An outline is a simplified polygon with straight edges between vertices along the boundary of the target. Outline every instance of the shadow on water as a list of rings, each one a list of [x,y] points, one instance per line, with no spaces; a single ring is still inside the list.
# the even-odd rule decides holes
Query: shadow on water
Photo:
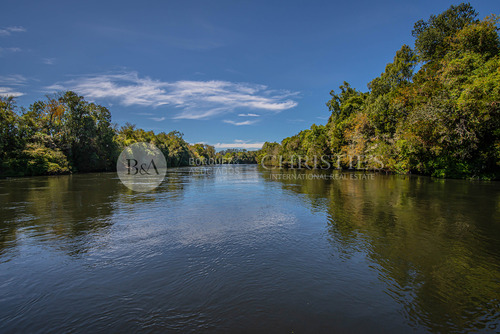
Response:
[[[500,188],[499,182],[477,182],[458,180],[437,180],[425,177],[411,176],[389,176],[378,174],[362,179],[363,173],[334,171],[335,177],[320,179],[312,176],[332,174],[330,171],[286,170],[260,170],[260,175],[268,182],[280,183],[283,189],[302,198],[313,211],[327,211],[327,220],[325,227],[331,247],[347,261],[360,252],[365,253],[380,277],[387,285],[385,292],[402,305],[404,314],[408,322],[418,327],[422,326],[433,332],[483,330],[488,331],[497,330],[500,319]]]

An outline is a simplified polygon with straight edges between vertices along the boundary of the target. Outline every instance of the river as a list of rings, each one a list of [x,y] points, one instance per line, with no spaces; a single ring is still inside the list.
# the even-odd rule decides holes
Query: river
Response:
[[[162,184],[152,192],[138,193],[123,186],[115,173],[101,173],[0,180],[0,333],[72,332],[76,333],[171,332],[325,333],[368,332],[392,333],[413,332],[499,332],[500,326],[500,183],[457,180],[440,180],[417,176],[402,176],[341,171],[267,170],[255,165],[236,165],[223,167],[171,168]]]

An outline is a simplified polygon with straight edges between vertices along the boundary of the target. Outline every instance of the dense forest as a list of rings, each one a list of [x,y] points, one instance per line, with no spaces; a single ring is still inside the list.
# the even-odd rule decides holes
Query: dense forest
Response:
[[[400,173],[416,173],[438,177],[476,178],[491,179],[500,177],[500,47],[497,24],[499,19],[493,15],[478,21],[476,11],[468,4],[460,4],[428,19],[416,22],[412,34],[415,39],[414,48],[404,45],[397,51],[392,63],[387,64],[383,73],[369,83],[367,92],[358,91],[345,82],[340,87],[340,92],[330,91],[331,99],[326,103],[331,115],[326,125],[316,125],[278,143],[266,142],[257,159],[264,159],[266,164],[288,166],[297,165],[298,159],[306,160],[309,166],[321,167],[325,166],[379,169]]]
[[[0,99],[0,176],[13,176],[55,174],[75,172],[112,171],[116,169],[116,160],[123,148],[136,142],[147,142],[155,144],[165,155],[169,167],[223,163],[255,163],[255,153],[244,150],[228,150],[217,152],[213,146],[202,144],[189,145],[183,138],[183,134],[177,131],[156,133],[136,128],[134,124],[126,124],[119,128],[111,122],[111,114],[107,108],[87,101],[73,92],[68,92],[33,103],[28,109],[18,109],[12,97]]]

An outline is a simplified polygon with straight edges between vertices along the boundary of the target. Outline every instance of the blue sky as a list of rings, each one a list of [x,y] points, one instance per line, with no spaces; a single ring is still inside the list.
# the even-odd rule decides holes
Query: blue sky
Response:
[[[264,141],[279,141],[314,124],[325,124],[329,113],[326,106],[331,88],[335,89],[345,80],[358,89],[366,91],[366,84],[380,74],[402,44],[414,45],[411,31],[415,21],[441,12],[457,1],[241,1],[41,1],[3,0],[2,5],[2,21],[0,27],[0,94],[15,94],[20,106],[27,106],[35,100],[43,99],[46,94],[70,89],[110,109],[114,122],[122,125],[126,122],[136,123],[138,127],[157,132],[179,130],[190,143],[204,142],[222,148],[258,148]],[[482,18],[492,13],[500,14],[500,0],[470,1]]]

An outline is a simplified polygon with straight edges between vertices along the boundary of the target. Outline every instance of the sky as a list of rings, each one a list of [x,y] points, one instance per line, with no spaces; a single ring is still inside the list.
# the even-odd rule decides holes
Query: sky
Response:
[[[368,82],[380,75],[403,43],[413,47],[414,41],[411,32],[416,21],[440,13],[459,1],[294,1],[189,1],[43,1],[3,0],[0,28],[0,95],[15,95],[18,106],[26,107],[49,94],[70,90],[110,109],[113,121],[120,126],[128,122],[144,129],[159,132],[181,131],[188,142],[214,145],[217,149],[234,148],[257,149],[266,141],[279,141],[315,124],[325,124],[330,113],[325,105],[330,97],[329,93],[346,81],[359,90],[366,91]],[[482,18],[493,13],[500,14],[500,0],[479,0],[470,2]]]

